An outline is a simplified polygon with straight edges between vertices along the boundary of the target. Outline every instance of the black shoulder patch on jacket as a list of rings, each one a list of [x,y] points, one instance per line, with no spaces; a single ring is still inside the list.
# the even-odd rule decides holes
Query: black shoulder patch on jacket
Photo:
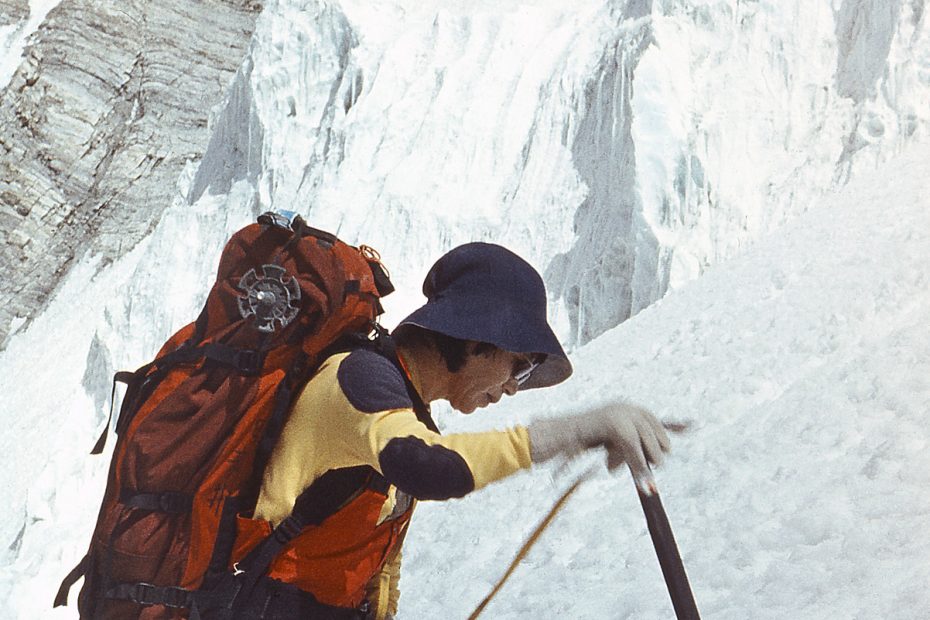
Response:
[[[349,354],[341,363],[337,372],[337,377],[340,387],[353,407],[365,413],[374,413],[390,409],[413,408],[413,403],[408,392],[404,378],[399,369],[389,360],[375,352],[363,349],[359,349]]]
[[[420,500],[441,500],[461,497],[474,490],[475,483],[473,475],[466,462],[458,453],[442,446],[426,444],[421,438],[411,437],[395,438],[389,441],[379,455],[379,461],[384,477],[399,489]]]

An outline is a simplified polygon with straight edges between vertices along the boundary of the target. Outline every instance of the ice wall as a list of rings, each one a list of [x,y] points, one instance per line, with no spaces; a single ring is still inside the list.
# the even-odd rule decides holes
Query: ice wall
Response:
[[[601,184],[586,179],[590,190],[576,214],[575,247],[550,268],[550,284],[558,284],[578,341],[584,342],[663,295],[668,286],[675,287],[699,275],[709,265],[727,258],[817,202],[822,195],[899,151],[904,143],[927,135],[930,94],[930,46],[922,2],[739,2],[664,2],[654,2],[648,20],[642,24],[644,44],[630,50],[623,72],[604,62],[587,96],[603,101],[596,107],[602,123],[615,132],[614,148],[622,147],[600,159]],[[601,85],[610,74],[619,74],[622,103],[606,100]],[[597,191],[606,182],[618,186],[614,195]],[[582,148],[590,148],[589,136],[581,134]]]
[[[269,4],[251,54],[255,110],[264,134],[262,166],[256,185],[259,207],[288,206],[309,215],[314,222],[381,248],[403,282],[417,283],[428,262],[453,245],[471,239],[494,239],[516,248],[544,271],[555,302],[553,312],[567,342],[585,343],[715,263],[724,260],[817,202],[820,196],[925,135],[930,117],[930,45],[921,2],[898,3],[846,1],[841,3],[622,0],[575,3],[569,9],[551,1],[510,5],[394,2],[375,5],[347,0],[338,4],[310,2]]]
[[[431,261],[455,244],[474,239],[491,239],[506,243],[544,269],[554,252],[570,247],[572,215],[587,191],[573,162],[569,140],[580,89],[601,55],[604,40],[615,21],[604,2],[585,2],[568,9],[530,2],[505,12],[486,6],[343,2],[340,6],[305,3],[296,14],[285,8],[266,10],[268,40],[255,39],[253,82],[257,108],[265,130],[264,163],[258,186],[261,205],[290,206],[307,214],[316,225],[335,230],[351,241],[362,240],[380,249],[397,280],[416,288]],[[577,37],[586,24],[596,24],[587,37]],[[397,313],[413,304],[399,300]]]
[[[544,272],[554,299],[553,314],[567,343],[584,343],[766,234],[815,203],[821,195],[926,134],[930,110],[930,48],[924,0],[841,0],[815,2],[762,0],[585,0],[567,5],[549,0],[513,4],[395,0],[374,5],[360,1],[278,0],[270,2],[224,108],[211,119],[212,140],[187,197],[192,204],[206,192],[223,197],[236,180],[246,180],[255,193],[251,213],[266,208],[292,208],[347,237],[380,247],[402,281],[416,283],[429,262],[456,243],[474,239],[498,240],[524,254]],[[11,24],[0,31],[21,38],[26,22],[11,8]],[[30,15],[39,17],[52,0],[33,0]],[[120,240],[94,239],[95,249]],[[395,302],[399,312],[415,302]]]

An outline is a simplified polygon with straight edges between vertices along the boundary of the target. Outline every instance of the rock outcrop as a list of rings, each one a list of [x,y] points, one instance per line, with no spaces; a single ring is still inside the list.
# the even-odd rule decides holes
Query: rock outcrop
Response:
[[[0,26],[14,25],[25,19],[29,13],[29,9],[28,0],[0,0]]]
[[[142,0],[65,0],[47,15],[13,78],[0,97],[0,261],[4,275],[0,280],[0,344],[5,341],[13,327],[32,317],[41,308],[75,258],[89,251],[111,261],[129,250],[148,233],[176,194],[177,181],[186,162],[199,160],[208,142],[208,113],[224,99],[230,81],[243,60],[261,4],[245,0],[181,0],[153,3]],[[28,13],[28,3],[1,0],[4,19],[13,24]]]

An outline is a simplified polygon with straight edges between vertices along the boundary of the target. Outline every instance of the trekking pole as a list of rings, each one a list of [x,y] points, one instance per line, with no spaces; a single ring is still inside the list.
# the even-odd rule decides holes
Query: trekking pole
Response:
[[[660,499],[655,480],[649,468],[638,476],[634,473],[634,480],[650,533],[676,615],[678,620],[701,620],[671,527]]]

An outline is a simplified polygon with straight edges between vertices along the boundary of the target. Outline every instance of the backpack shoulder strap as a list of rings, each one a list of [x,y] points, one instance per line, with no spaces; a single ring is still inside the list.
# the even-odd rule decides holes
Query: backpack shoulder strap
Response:
[[[299,496],[290,515],[279,523],[270,534],[241,560],[234,565],[234,576],[242,576],[243,580],[241,590],[249,592],[267,572],[271,564],[288,543],[295,538],[309,525],[319,525],[328,517],[335,513],[366,487],[376,472],[366,465],[329,471],[316,481]]]
[[[429,405],[424,401],[414,386],[406,370],[398,357],[396,343],[386,329],[379,325],[375,325],[375,340],[370,341],[372,349],[381,354],[397,367],[403,377],[416,414],[418,419],[434,432],[438,432],[438,428],[432,418]]]

